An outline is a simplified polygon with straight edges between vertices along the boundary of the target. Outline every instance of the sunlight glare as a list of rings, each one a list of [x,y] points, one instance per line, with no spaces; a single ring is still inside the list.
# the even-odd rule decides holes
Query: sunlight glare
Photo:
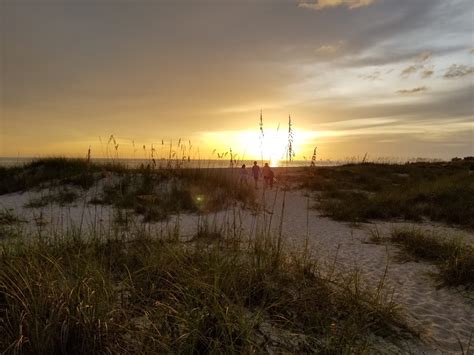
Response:
[[[271,166],[278,166],[280,161],[287,160],[288,138],[288,132],[285,130],[264,131],[264,137],[257,131],[243,130],[240,131],[203,132],[201,136],[202,141],[207,145],[220,152],[227,151],[231,148],[233,152],[238,154],[240,160],[250,160],[255,159],[260,161],[269,162]],[[296,154],[296,159],[300,159],[306,152],[301,151],[302,147],[310,143],[314,139],[320,136],[320,132],[296,130],[293,133],[293,149]]]

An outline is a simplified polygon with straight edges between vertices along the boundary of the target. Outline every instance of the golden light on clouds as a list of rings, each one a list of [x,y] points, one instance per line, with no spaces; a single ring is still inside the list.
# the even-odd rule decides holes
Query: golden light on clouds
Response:
[[[313,9],[318,10],[331,7],[335,7],[343,5],[351,9],[360,7],[367,6],[375,2],[375,0],[318,0],[315,2],[310,2],[304,1],[299,4],[300,7],[309,8]]]
[[[333,44],[326,44],[321,46],[316,49],[316,53],[319,54],[321,54],[328,55],[337,53],[342,47],[346,44],[345,41],[340,40]]]
[[[414,1],[384,0],[316,0],[219,2],[213,1],[128,1],[110,2],[92,1],[61,1],[61,5],[48,1],[1,1],[2,66],[0,76],[0,157],[61,155],[84,156],[90,146],[94,157],[108,156],[107,150],[98,138],[114,135],[119,143],[118,154],[121,158],[146,157],[152,144],[165,154],[161,141],[174,147],[179,138],[193,143],[193,150],[184,154],[195,159],[213,159],[212,150],[222,153],[231,150],[244,158],[274,160],[284,158],[287,142],[286,116],[294,118],[294,147],[297,159],[309,156],[316,145],[322,159],[337,159],[369,152],[378,156],[430,157],[447,159],[474,154],[472,92],[473,65],[472,26],[473,1],[457,0],[455,6],[449,6],[445,0]],[[265,141],[260,141],[258,124],[260,109],[264,115]],[[277,122],[283,122],[277,133]]]

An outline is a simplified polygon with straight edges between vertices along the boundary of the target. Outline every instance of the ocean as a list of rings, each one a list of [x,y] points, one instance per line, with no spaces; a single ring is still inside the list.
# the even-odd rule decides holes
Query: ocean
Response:
[[[205,168],[227,168],[231,167],[230,161],[222,159],[218,160],[214,159],[206,160],[161,160],[157,159],[155,162],[157,167]],[[138,167],[142,165],[152,164],[151,159],[123,159],[101,158],[94,158],[90,161],[97,163],[119,163],[131,168]],[[21,166],[31,162],[39,158],[27,157],[0,157],[0,166],[7,167]],[[311,161],[295,160],[290,162],[284,161],[273,162],[270,166],[277,167],[298,167],[311,166]],[[317,166],[337,166],[348,162],[346,161],[338,161],[323,160],[315,162]],[[244,161],[238,161],[233,164],[234,167],[239,167],[244,163],[248,168],[253,164],[253,160],[246,160]],[[266,161],[257,160],[259,165],[263,165]]]

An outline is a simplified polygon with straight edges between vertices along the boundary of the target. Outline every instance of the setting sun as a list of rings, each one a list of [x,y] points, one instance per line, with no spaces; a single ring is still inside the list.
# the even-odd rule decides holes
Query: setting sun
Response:
[[[287,159],[288,145],[288,128],[285,129],[279,128],[264,130],[263,136],[258,130],[252,131],[248,130],[238,131],[204,132],[201,136],[201,141],[206,142],[210,149],[218,153],[232,151],[240,160],[261,160],[270,162],[272,166],[277,166],[279,161]],[[299,130],[294,130],[292,134],[292,148],[296,155],[291,159],[300,159],[309,152],[302,151],[309,138],[313,138],[317,136],[317,132],[307,132]]]

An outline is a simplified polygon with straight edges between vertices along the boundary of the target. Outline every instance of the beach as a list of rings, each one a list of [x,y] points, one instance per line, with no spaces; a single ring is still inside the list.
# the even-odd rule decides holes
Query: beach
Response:
[[[276,168],[276,184],[273,189],[265,189],[261,180],[252,204],[233,202],[218,210],[172,213],[161,221],[143,222],[143,217],[128,211],[128,225],[139,224],[157,238],[165,238],[176,232],[183,243],[192,240],[203,226],[228,238],[238,236],[243,240],[262,237],[263,234],[278,236],[285,248],[291,253],[306,253],[317,262],[323,273],[334,273],[336,279],[357,272],[362,289],[377,290],[383,282],[383,294],[396,304],[407,324],[419,334],[419,338],[392,342],[390,347],[379,339],[374,342],[375,349],[398,352],[451,353],[461,353],[469,346],[474,330],[474,307],[471,290],[463,288],[443,287],[433,276],[438,268],[435,264],[416,258],[404,259],[399,256],[402,252],[399,246],[389,242],[389,236],[394,230],[413,229],[445,238],[461,238],[466,245],[474,245],[474,233],[470,230],[430,221],[416,222],[397,219],[389,221],[372,221],[361,223],[336,221],[323,214],[315,204],[317,192],[302,188],[297,184],[298,176],[305,173],[301,168]],[[89,203],[100,196],[103,186],[112,185],[120,179],[113,172],[87,189],[77,189],[77,198],[71,203],[50,202],[36,207],[27,206],[32,201],[41,201],[54,190],[61,189],[61,185],[0,195],[0,207],[22,221],[18,226],[19,234],[26,235],[33,240],[37,238],[60,238],[75,231],[85,236],[112,235],[117,228],[117,210],[113,205]],[[130,234],[131,228],[122,228],[121,234]],[[198,194],[204,200],[208,198],[204,191]],[[229,168],[225,173],[232,178],[233,172]],[[215,174],[214,170],[205,173]],[[378,239],[374,243],[374,234]]]

